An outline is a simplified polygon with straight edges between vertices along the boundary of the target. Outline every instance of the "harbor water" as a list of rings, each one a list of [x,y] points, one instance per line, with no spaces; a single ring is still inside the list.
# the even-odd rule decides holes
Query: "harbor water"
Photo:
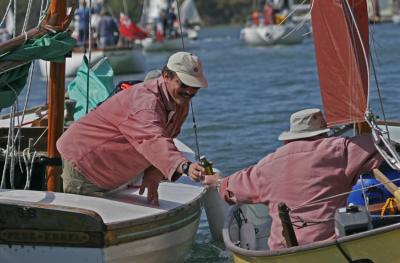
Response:
[[[289,118],[291,113],[304,108],[322,106],[312,37],[307,38],[302,44],[290,46],[258,47],[246,47],[239,39],[240,27],[219,27],[201,29],[198,40],[186,43],[185,50],[192,52],[202,59],[206,76],[209,82],[209,88],[200,90],[198,95],[192,100],[198,129],[198,137],[201,155],[206,155],[225,176],[255,163],[281,145],[277,138],[282,131],[289,129]],[[390,119],[400,120],[398,109],[400,95],[400,25],[389,24],[373,25],[371,47],[374,57],[373,61],[386,115]],[[212,240],[205,213],[203,213],[194,246],[186,262],[231,262],[223,244]],[[39,70],[37,70],[38,76],[34,78],[31,104],[35,105],[46,102],[46,95],[44,87],[46,81],[39,78]],[[195,150],[195,142],[191,116],[190,115],[183,126],[179,139]],[[148,70],[162,67],[171,53],[146,53]],[[383,117],[379,101],[376,82],[371,77],[370,107],[378,116]],[[115,77],[115,83],[123,79],[142,79],[144,74],[120,76]]]

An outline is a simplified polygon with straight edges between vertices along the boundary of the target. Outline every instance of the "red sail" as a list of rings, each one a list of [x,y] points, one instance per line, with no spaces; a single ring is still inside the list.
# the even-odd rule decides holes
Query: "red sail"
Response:
[[[368,70],[367,70],[369,55],[368,32],[368,18],[366,0],[314,0],[312,6],[312,11],[311,15],[315,49],[320,83],[320,87],[323,104],[328,126],[360,122],[364,121],[364,115],[367,106],[368,82]]]

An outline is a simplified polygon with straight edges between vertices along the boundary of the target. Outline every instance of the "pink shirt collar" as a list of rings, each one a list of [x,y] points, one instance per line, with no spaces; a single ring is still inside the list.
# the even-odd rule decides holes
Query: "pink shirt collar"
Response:
[[[176,111],[176,104],[169,94],[163,76],[160,76],[157,80],[157,87],[159,88],[162,100],[164,104],[167,111],[167,112]]]

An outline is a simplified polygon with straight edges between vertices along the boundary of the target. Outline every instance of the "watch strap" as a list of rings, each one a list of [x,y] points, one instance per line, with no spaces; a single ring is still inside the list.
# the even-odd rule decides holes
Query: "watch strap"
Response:
[[[189,168],[192,163],[193,162],[188,161],[186,162],[182,165],[182,170],[183,174],[186,174],[187,175],[189,171]]]

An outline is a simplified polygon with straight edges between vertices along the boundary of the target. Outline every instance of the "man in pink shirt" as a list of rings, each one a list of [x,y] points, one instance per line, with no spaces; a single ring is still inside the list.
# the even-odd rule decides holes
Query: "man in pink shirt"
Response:
[[[218,174],[205,177],[204,184],[210,187],[219,186],[220,196],[229,203],[263,203],[268,206],[272,220],[271,233],[268,242],[271,251],[287,247],[282,232],[282,227],[278,212],[278,203],[283,202],[291,209],[290,214],[292,222],[298,222],[294,228],[299,245],[335,238],[333,217],[336,209],[346,205],[347,196],[341,196],[321,201],[318,200],[337,195],[351,190],[359,175],[378,166],[382,159],[375,149],[370,135],[362,135],[351,138],[333,137],[327,137],[328,130],[322,114],[319,109],[307,109],[292,114],[290,122],[290,131],[282,133],[279,137],[285,144],[261,160],[255,165],[239,171],[221,180]]]
[[[158,185],[161,180],[166,179],[173,181],[179,178],[181,174],[186,174],[194,180],[199,180],[201,173],[205,170],[197,163],[191,163],[174,145],[173,140],[179,133],[182,125],[188,113],[190,101],[200,88],[205,88],[209,85],[203,74],[202,62],[195,55],[185,52],[177,52],[170,57],[160,77],[136,85],[132,88],[120,92],[107,100],[98,107],[69,127],[57,142],[57,147],[63,160],[63,171],[62,175],[64,192],[88,195],[99,195],[129,182],[143,172],[144,174],[140,191],[141,195],[147,187],[148,201],[158,205]]]

